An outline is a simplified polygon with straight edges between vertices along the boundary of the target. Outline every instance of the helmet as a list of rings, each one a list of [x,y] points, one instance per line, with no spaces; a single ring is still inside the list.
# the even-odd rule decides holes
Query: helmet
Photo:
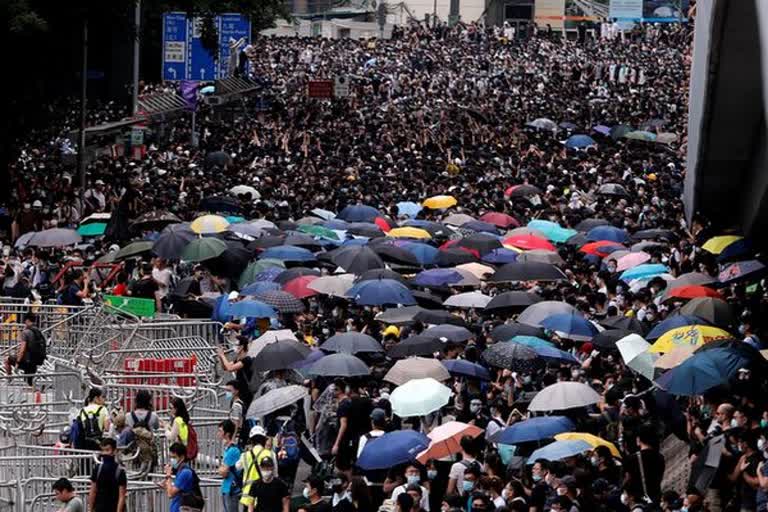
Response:
[[[249,438],[252,438],[256,436],[266,436],[266,432],[263,427],[259,425],[254,425],[251,429],[249,433]]]

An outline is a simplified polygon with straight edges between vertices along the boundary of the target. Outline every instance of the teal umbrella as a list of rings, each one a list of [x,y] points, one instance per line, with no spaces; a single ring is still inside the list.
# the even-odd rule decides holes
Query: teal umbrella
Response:
[[[238,285],[241,289],[254,282],[257,281],[256,276],[269,268],[286,268],[284,263],[279,260],[271,259],[267,258],[262,260],[254,261],[249,263],[238,279]]]
[[[538,348],[553,348],[554,344],[550,342],[535,336],[519,335],[513,337],[508,341],[516,343],[530,347],[535,349]]]
[[[187,261],[196,262],[208,260],[218,257],[228,248],[225,242],[216,238],[198,238],[191,241],[183,250],[181,254],[181,259]]]
[[[231,224],[233,224],[245,222],[246,219],[240,216],[226,216],[225,219]]]
[[[140,255],[149,252],[153,246],[153,241],[137,241],[129,244],[119,250],[112,258],[113,261],[118,261]]]
[[[557,243],[563,243],[573,236],[577,234],[576,230],[565,228],[554,222],[543,220],[533,220],[528,223],[527,227],[541,232],[550,240]]]
[[[638,130],[636,131],[629,132],[623,135],[623,137],[628,139],[652,142],[656,142],[656,134],[646,131]]]
[[[107,223],[95,222],[92,223],[81,225],[77,228],[77,233],[84,237],[89,236],[99,236],[103,235],[106,229]]]

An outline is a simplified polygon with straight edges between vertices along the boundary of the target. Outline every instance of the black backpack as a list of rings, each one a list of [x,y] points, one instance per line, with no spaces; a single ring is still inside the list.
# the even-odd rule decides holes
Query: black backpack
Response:
[[[201,491],[199,478],[197,474],[192,468],[187,466],[187,469],[192,472],[193,483],[191,491],[181,493],[181,506],[186,508],[191,511],[201,511],[205,508],[206,501]]]
[[[33,339],[27,343],[25,359],[33,365],[40,365],[44,363],[47,355],[47,341],[43,333],[36,327],[30,327],[29,329],[33,335]]]
[[[99,422],[100,413],[104,406],[100,406],[93,414],[89,414],[85,409],[81,409],[80,413],[76,420],[78,424],[79,437],[83,448],[88,449],[98,449],[102,436],[102,431]]]

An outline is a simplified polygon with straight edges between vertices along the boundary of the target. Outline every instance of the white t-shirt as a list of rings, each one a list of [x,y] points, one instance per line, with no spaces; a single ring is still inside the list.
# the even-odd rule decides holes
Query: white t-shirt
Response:
[[[361,436],[359,442],[358,446],[357,457],[359,458],[362,452],[365,445],[369,438],[377,438],[382,436],[386,433],[381,430],[373,430],[368,433]]]
[[[492,418],[488,423],[486,429],[486,439],[490,439],[495,433],[505,428],[499,424],[500,418]],[[502,424],[503,426],[503,421]]]
[[[163,269],[153,268],[152,273],[152,277],[159,284],[158,294],[162,299],[168,294],[171,281],[172,274],[170,269],[166,268]]]
[[[422,495],[420,503],[420,507],[428,512],[430,511],[429,500],[429,491],[425,487],[421,486]],[[392,492],[392,496],[391,499],[395,502],[397,502],[397,497],[402,493],[406,492],[407,484],[405,484],[395,488]]]
[[[449,479],[456,479],[456,491],[460,496],[464,495],[463,485],[464,473],[470,463],[477,462],[475,458],[466,458],[461,461],[454,463],[451,467],[449,474]]]

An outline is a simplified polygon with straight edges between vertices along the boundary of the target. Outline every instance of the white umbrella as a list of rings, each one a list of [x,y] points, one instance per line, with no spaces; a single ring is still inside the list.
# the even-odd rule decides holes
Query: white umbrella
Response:
[[[654,377],[654,365],[659,356],[658,354],[652,354],[647,352],[651,345],[643,338],[639,335],[633,333],[617,341],[616,346],[625,362],[627,366],[652,381]]]
[[[324,220],[332,220],[337,216],[334,212],[318,208],[311,210],[311,214],[316,216]]]
[[[262,396],[253,400],[250,405],[247,411],[246,417],[262,417],[288,406],[309,396],[307,390],[304,386],[296,385],[290,385],[271,390]]]
[[[45,247],[60,247],[77,244],[82,241],[81,237],[75,230],[60,228],[53,228],[34,233],[27,243],[28,246]]]
[[[275,229],[276,225],[272,222],[265,219],[257,219],[249,222],[250,225],[260,229]]]
[[[460,308],[484,308],[492,299],[492,298],[479,292],[469,292],[451,296],[442,304],[445,306]]]
[[[229,190],[230,194],[234,196],[238,196],[244,194],[250,194],[252,200],[258,199],[262,198],[260,194],[254,187],[247,185],[238,185],[233,187]]]
[[[393,412],[401,417],[409,417],[424,416],[438,410],[447,404],[452,394],[451,389],[432,378],[425,378],[411,380],[395,389],[390,397]]]
[[[291,330],[283,329],[285,330],[271,330],[266,332],[258,338],[249,344],[248,356],[252,357],[256,357],[267,344],[273,343],[279,340],[286,340],[299,341],[297,339]]]
[[[356,276],[352,274],[347,274],[343,273],[330,276],[325,276],[317,278],[307,285],[308,288],[324,295],[339,297],[346,297],[346,293],[351,289],[354,284]]]
[[[586,406],[594,404],[600,401],[601,397],[596,391],[586,384],[576,382],[564,381],[549,386],[540,391],[533,399],[530,404],[528,409],[531,411],[557,411]]]
[[[455,271],[462,275],[463,277],[461,281],[452,284],[449,286],[456,287],[461,287],[465,286],[474,287],[480,286],[481,282],[479,278],[475,274],[470,271],[456,267]]]

